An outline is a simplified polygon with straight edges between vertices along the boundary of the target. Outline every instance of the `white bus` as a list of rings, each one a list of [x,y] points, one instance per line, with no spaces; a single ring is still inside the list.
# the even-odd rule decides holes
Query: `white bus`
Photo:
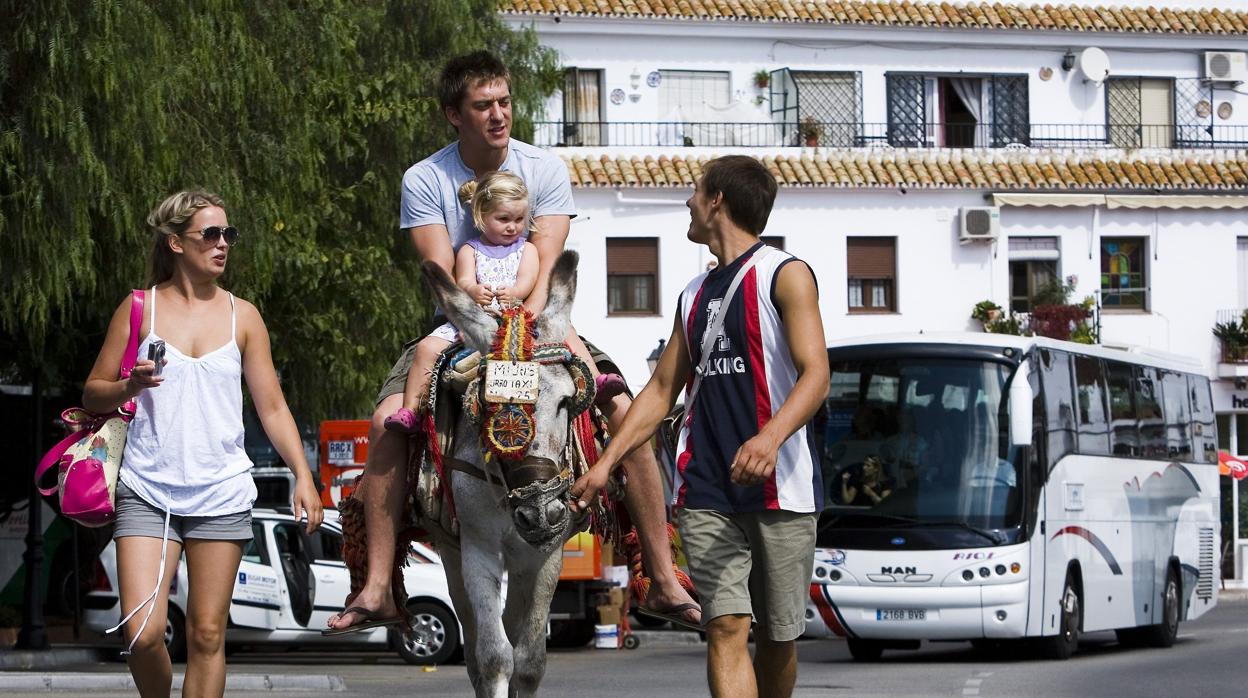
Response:
[[[844,636],[855,660],[877,660],[885,649],[917,648],[922,640],[965,641],[988,648],[1010,639],[1032,638],[1044,655],[1065,659],[1076,650],[1081,632],[1115,630],[1121,643],[1170,646],[1181,620],[1198,617],[1216,605],[1219,499],[1215,420],[1208,381],[1197,362],[1146,351],[1111,349],[1039,338],[967,333],[878,337],[830,346],[831,389],[814,429],[826,493],[808,609],[808,635]]]

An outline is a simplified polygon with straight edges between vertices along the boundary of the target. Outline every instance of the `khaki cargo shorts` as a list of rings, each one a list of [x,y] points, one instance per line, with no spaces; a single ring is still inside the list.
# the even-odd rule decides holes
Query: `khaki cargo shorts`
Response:
[[[805,611],[812,575],[818,514],[781,511],[768,511],[727,514],[711,510],[683,509],[678,512],[678,524],[691,576],[701,600],[703,625],[722,615],[753,615],[757,623],[756,632],[764,632],[770,640],[779,642],[797,639],[805,630]]]

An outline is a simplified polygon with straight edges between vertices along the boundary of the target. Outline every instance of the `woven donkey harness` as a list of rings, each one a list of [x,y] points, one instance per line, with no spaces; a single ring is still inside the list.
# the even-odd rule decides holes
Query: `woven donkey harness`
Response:
[[[536,343],[533,333],[533,316],[521,307],[504,309],[491,351],[483,358],[477,374],[465,392],[463,406],[468,419],[481,426],[481,444],[487,459],[497,458],[502,468],[509,503],[514,511],[544,512],[554,505],[564,507],[571,482],[571,469],[546,457],[527,455],[537,431],[534,413],[537,390],[526,400],[486,400],[489,362],[532,362],[541,366],[564,365],[574,382],[575,393],[564,401],[570,421],[590,407],[595,395],[595,386],[589,367],[562,342]],[[557,525],[550,524],[545,515],[530,516],[516,529],[527,542],[544,550],[562,542],[568,521],[567,516]]]

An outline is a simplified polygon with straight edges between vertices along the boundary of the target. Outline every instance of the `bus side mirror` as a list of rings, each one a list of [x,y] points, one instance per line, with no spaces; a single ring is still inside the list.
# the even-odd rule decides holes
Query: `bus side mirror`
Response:
[[[1008,397],[1009,417],[1009,434],[1011,445],[1017,447],[1030,446],[1032,442],[1033,422],[1033,403],[1034,395],[1029,381],[1030,369],[1030,360],[1024,360],[1019,366],[1015,373],[1010,385]]]

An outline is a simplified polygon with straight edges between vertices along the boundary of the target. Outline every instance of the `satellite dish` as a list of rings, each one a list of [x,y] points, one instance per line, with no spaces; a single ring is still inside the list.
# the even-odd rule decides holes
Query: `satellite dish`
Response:
[[[1084,76],[1085,82],[1092,82],[1099,85],[1110,75],[1110,62],[1106,53],[1101,49],[1094,47],[1089,47],[1080,52],[1076,61],[1076,67]]]

